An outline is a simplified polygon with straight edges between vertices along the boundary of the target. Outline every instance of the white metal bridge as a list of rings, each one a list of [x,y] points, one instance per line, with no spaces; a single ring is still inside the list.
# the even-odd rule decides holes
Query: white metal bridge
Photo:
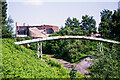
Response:
[[[120,44],[120,42],[111,40],[103,39],[104,38],[99,38],[84,36],[69,36],[65,35],[67,36],[56,36],[50,37],[40,38],[28,40],[17,42],[15,42],[15,44],[20,45],[32,43],[37,43],[37,47],[38,45],[37,50],[37,55],[39,58],[40,56],[42,60],[42,45],[42,41],[52,40],[63,39],[83,39],[96,41],[108,43],[119,44]],[[39,54],[40,52],[41,54]]]

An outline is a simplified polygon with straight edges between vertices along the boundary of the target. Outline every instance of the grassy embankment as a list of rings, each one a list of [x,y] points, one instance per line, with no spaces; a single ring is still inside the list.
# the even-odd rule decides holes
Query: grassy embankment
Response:
[[[43,61],[38,58],[37,57],[35,52],[31,50],[26,48],[22,45],[21,46],[17,45],[14,44],[14,40],[10,39],[2,39],[2,78],[20,78],[18,77],[23,78],[70,78],[69,74],[70,72],[70,70],[68,70],[64,68],[63,68],[61,64],[53,60],[51,60],[44,55],[43,54],[43,59],[47,61],[48,62],[45,62]],[[84,76],[78,73],[77,74],[77,78],[83,78]]]

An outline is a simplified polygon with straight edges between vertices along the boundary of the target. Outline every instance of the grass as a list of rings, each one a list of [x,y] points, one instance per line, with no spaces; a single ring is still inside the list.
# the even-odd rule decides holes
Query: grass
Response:
[[[50,59],[44,55],[43,54],[43,59],[47,61],[48,62],[45,62],[41,60],[38,58],[37,57],[37,53],[35,51],[25,48],[22,44],[21,46],[17,45],[14,44],[14,40],[10,39],[2,39],[2,78],[70,78],[70,75],[69,77],[70,70],[65,69],[61,64],[55,61]],[[77,78],[83,78],[84,76],[82,75],[77,73]]]

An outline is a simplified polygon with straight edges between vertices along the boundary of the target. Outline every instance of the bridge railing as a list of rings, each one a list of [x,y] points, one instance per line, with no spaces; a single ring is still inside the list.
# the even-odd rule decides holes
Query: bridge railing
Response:
[[[110,43],[120,44],[120,42],[111,40],[104,39],[102,38],[98,38],[85,36],[53,36],[55,37],[50,37],[40,38],[28,40],[17,42],[14,43],[18,45],[19,45],[33,43],[40,42],[50,40],[63,39],[82,39],[91,40],[103,42]]]

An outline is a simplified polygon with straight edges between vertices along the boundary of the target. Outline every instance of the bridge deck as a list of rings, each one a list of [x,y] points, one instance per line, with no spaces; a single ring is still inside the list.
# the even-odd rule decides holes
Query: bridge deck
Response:
[[[84,36],[55,36],[51,37],[41,38],[28,40],[17,42],[14,43],[18,45],[19,45],[31,43],[34,43],[43,41],[50,40],[63,39],[84,39],[98,41],[102,42],[113,43],[120,44],[120,42],[111,40],[109,40],[101,38],[90,37]]]

